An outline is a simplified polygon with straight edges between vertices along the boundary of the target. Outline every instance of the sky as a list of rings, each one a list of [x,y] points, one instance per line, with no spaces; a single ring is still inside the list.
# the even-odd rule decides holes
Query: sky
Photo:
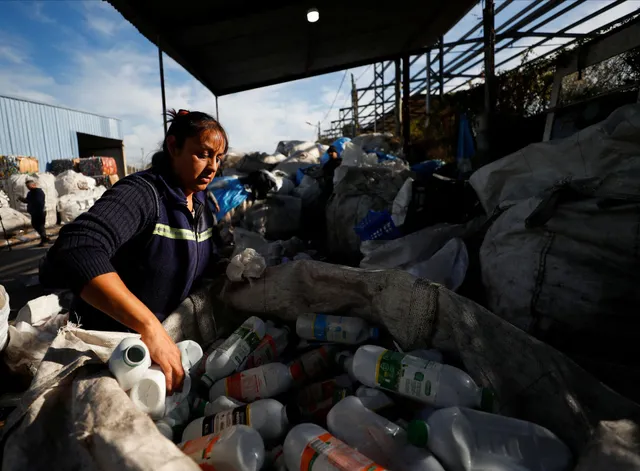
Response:
[[[36,1],[0,0],[0,94],[19,97],[118,118],[122,121],[127,157],[130,164],[140,166],[148,162],[152,153],[160,146],[162,135],[162,110],[157,49],[106,2],[99,0],[58,0]],[[372,67],[361,67],[345,71],[225,96],[219,98],[219,117],[229,134],[232,147],[239,150],[273,152],[279,140],[293,139],[312,140],[318,130],[309,124],[321,121],[323,129],[329,128],[331,120],[338,119],[338,108],[350,105],[350,73],[357,77],[357,87],[365,87],[373,81]],[[215,98],[209,91],[165,54],[165,84],[168,107],[203,111],[215,114]],[[541,31],[554,31],[600,8],[611,0],[588,0],[574,11],[546,25]],[[629,0],[623,4],[569,32],[586,32],[640,7],[640,0]],[[481,6],[477,5],[445,37],[445,43],[457,39],[481,18]],[[496,17],[496,26],[527,5],[530,0],[516,0]],[[497,55],[498,63],[519,49],[511,49]],[[533,44],[536,40],[524,39],[514,43],[516,47]],[[460,46],[445,57],[447,62],[467,46]],[[449,90],[465,81],[460,80],[449,83],[445,89]],[[501,67],[510,68],[520,63],[518,58]],[[535,48],[532,56],[545,52],[550,48]],[[466,73],[479,73],[483,67],[479,65]],[[424,63],[416,63],[411,73],[417,72]],[[392,71],[389,67],[384,80],[390,81]],[[553,40],[552,44],[558,45],[568,40]],[[481,37],[481,29],[472,37]],[[361,100],[368,100],[372,97],[366,94]]]

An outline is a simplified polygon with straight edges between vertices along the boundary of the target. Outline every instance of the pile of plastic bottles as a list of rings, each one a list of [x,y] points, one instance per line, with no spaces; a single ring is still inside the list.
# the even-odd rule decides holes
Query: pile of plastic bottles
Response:
[[[488,390],[477,386],[467,372],[445,363],[442,353],[434,350],[419,350],[407,353],[387,349],[371,343],[380,343],[378,330],[359,318],[313,314],[299,316],[294,329],[252,316],[225,340],[214,343],[204,354],[194,342],[179,343],[185,370],[190,372],[181,393],[165,397],[163,388],[164,378],[156,366],[151,366],[146,348],[139,339],[127,339],[115,350],[110,363],[111,370],[137,407],[151,415],[162,434],[178,443],[180,449],[204,469],[244,471],[274,470],[305,471],[416,471],[531,470],[564,471],[570,469],[572,462],[570,450],[552,433],[539,425],[491,413],[494,395]]]

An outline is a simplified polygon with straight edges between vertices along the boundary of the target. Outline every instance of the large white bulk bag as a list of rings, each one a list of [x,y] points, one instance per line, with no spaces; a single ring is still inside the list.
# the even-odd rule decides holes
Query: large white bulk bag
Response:
[[[72,170],[68,170],[55,177],[55,186],[59,196],[61,197],[69,194],[73,194],[92,189],[96,187],[96,181],[92,178]]]

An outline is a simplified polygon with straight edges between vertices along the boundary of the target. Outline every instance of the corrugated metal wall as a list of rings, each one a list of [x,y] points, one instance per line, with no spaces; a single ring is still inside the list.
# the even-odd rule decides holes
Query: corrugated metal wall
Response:
[[[77,132],[119,140],[123,140],[121,122],[116,119],[4,96],[0,96],[0,155],[15,155],[32,156],[38,158],[41,172],[45,170],[47,163],[55,159],[66,159],[79,157]]]

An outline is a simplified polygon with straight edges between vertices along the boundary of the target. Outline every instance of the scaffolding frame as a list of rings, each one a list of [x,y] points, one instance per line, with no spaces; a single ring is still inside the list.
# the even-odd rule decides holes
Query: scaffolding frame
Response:
[[[343,135],[345,129],[380,132],[389,132],[388,120],[393,117],[396,135],[401,136],[402,123],[409,120],[409,106],[401,106],[417,95],[425,94],[425,113],[428,126],[430,110],[431,95],[439,94],[451,93],[469,85],[471,81],[481,79],[485,82],[485,113],[491,115],[496,100],[495,77],[497,69],[519,58],[525,57],[527,51],[540,47],[552,48],[529,62],[524,62],[508,69],[516,69],[532,62],[543,60],[558,51],[576,46],[580,40],[595,38],[599,33],[640,14],[639,8],[587,33],[571,33],[572,30],[620,5],[633,0],[614,0],[575,21],[552,32],[544,30],[549,23],[568,14],[587,1],[585,0],[534,0],[518,12],[499,22],[496,17],[515,1],[507,0],[494,7],[494,0],[484,0],[483,16],[457,40],[446,43],[441,36],[436,43],[425,47],[423,53],[406,59],[402,67],[401,58],[373,64],[373,79],[367,86],[359,88],[353,87],[351,107],[339,108],[338,119],[332,121],[325,137],[335,138]],[[497,62],[496,57],[499,52],[517,48],[514,54]],[[539,39],[526,47],[515,45],[521,39]],[[549,44],[556,39],[569,39],[562,45]],[[416,72],[411,74],[414,64],[425,64]],[[483,64],[485,69],[479,73],[472,70]],[[451,84],[456,79],[465,79],[461,83]],[[465,45],[470,46],[462,51],[457,48]],[[407,147],[409,136],[403,136]],[[394,72],[384,73],[389,69]],[[404,108],[406,115],[402,116]]]

